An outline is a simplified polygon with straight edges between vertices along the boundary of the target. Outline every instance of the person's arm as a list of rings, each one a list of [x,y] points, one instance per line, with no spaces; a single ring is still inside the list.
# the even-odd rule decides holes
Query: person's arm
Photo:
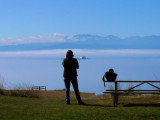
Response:
[[[76,61],[76,69],[79,69],[79,64],[77,58]]]
[[[103,81],[105,81],[104,75],[102,78]]]
[[[63,59],[62,65],[64,68],[64,61]]]
[[[62,63],[63,67],[66,67],[67,65],[65,58]]]
[[[106,72],[102,78],[103,81],[105,81],[106,76]]]

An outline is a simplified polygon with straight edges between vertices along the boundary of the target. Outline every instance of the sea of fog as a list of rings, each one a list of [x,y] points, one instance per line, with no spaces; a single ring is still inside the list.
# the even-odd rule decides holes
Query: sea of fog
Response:
[[[114,85],[108,82],[105,88],[102,81],[102,77],[108,69],[113,68],[118,75],[117,80],[160,80],[160,50],[87,50],[73,49],[74,57],[78,59],[80,68],[78,70],[78,78],[79,88],[81,92],[90,92],[98,94],[102,94],[102,93],[107,87],[109,88]],[[47,86],[47,90],[63,89],[64,87],[62,62],[65,56],[66,50],[52,50],[30,51],[3,52],[0,52],[0,86],[2,86],[6,89],[11,89],[26,88],[26,86]],[[121,84],[120,87],[125,89],[129,86],[133,86],[135,84]],[[136,89],[146,88],[155,89],[148,85],[143,85]],[[82,60],[78,58],[82,56],[86,56],[88,58]],[[73,90],[72,85],[70,90]]]

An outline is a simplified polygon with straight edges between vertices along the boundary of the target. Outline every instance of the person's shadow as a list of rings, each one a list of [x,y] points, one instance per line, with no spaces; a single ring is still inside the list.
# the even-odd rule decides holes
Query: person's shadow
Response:
[[[146,104],[142,103],[141,104],[124,104],[124,105],[122,105],[123,107],[136,107],[137,106],[137,107],[160,107],[160,104],[152,103],[151,104],[148,104],[146,103]],[[114,107],[113,105],[98,105],[98,104],[85,104],[85,106],[95,106],[95,107]],[[121,106],[121,105],[120,106]]]
[[[124,104],[119,106],[128,107],[160,107],[160,104],[153,103],[149,104],[148,103],[144,103],[134,104],[130,103],[128,104]],[[115,107],[112,105],[106,105],[92,104],[86,104],[81,106],[85,106],[98,107]],[[79,105],[77,104],[70,104],[73,105]]]
[[[147,103],[144,103],[134,104],[128,103],[130,104],[124,104],[123,107],[137,107],[135,106],[144,107],[160,107],[160,104],[154,103],[149,103],[151,104]]]
[[[93,104],[85,104],[81,106],[86,106],[99,107],[115,107],[112,105],[105,105]],[[74,105],[79,105],[77,104],[71,104]]]
[[[92,104],[87,104],[84,106],[88,106],[101,107],[113,107],[113,105],[104,105]]]

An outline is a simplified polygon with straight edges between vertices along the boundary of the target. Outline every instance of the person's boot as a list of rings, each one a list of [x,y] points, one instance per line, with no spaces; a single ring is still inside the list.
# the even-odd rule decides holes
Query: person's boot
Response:
[[[82,101],[77,103],[79,104],[77,105],[85,105],[87,104]]]

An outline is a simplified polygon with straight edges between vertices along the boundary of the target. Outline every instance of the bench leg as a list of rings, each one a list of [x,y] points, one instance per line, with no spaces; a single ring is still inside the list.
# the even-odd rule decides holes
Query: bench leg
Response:
[[[114,96],[113,100],[114,98],[113,102],[115,103],[113,103],[115,108],[116,107],[118,106],[118,94],[114,94]]]

